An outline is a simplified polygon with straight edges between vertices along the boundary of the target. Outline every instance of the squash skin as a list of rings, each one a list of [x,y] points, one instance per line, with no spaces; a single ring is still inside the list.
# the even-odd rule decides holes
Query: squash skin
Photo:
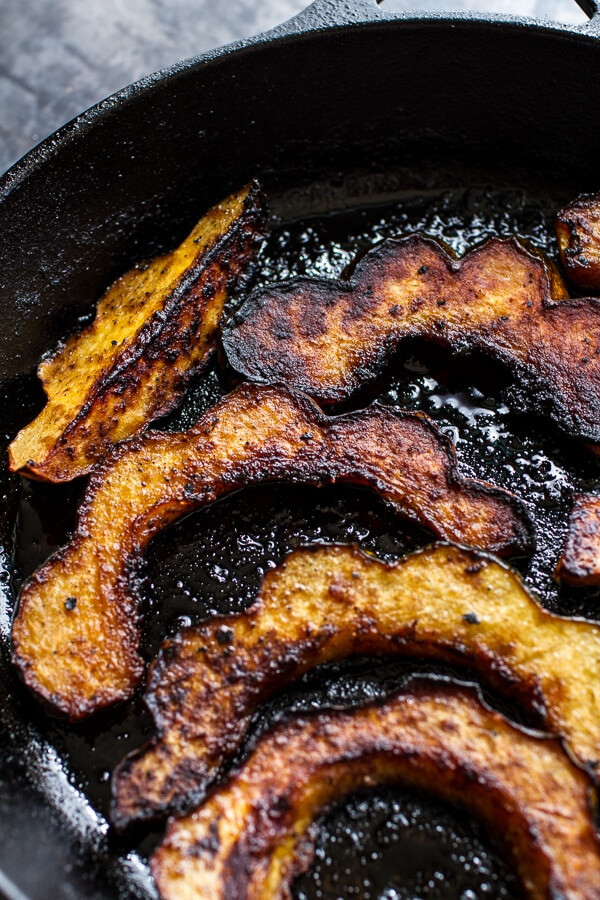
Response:
[[[503,554],[521,553],[532,544],[531,524],[525,506],[511,493],[459,475],[451,442],[424,416],[375,405],[366,410],[334,418],[325,416],[311,400],[282,388],[242,385],[203,415],[189,431],[182,433],[148,433],[120,443],[92,474],[80,510],[77,528],[69,543],[46,562],[23,587],[13,625],[13,659],[24,680],[55,711],[76,720],[130,696],[143,675],[143,664],[139,652],[139,600],[135,579],[136,567],[151,538],[180,516],[244,486],[276,480],[324,486],[335,481],[371,487],[400,514],[430,528],[438,537],[481,546]]]
[[[582,194],[558,213],[555,222],[555,229],[559,245],[560,257],[563,268],[570,281],[580,289],[600,292],[600,194]]]
[[[204,367],[216,347],[218,327],[226,300],[239,281],[250,274],[266,229],[266,202],[259,186],[255,181],[208,211],[181,245],[171,252],[134,268],[113,283],[98,303],[95,319],[88,328],[69,339],[39,365],[38,374],[49,400],[39,416],[18,434],[9,447],[9,469],[40,481],[62,482],[87,474],[114,444],[144,430],[153,421],[176,407],[190,378]]]
[[[600,759],[600,695],[589,687],[600,681],[600,625],[562,618],[543,609],[528,592],[516,573],[485,555],[450,545],[439,545],[411,554],[396,564],[389,565],[346,546],[301,549],[289,555],[282,566],[266,575],[255,604],[241,615],[224,617],[184,630],[164,645],[149,673],[145,702],[154,720],[157,737],[124,759],[114,772],[112,820],[119,827],[185,810],[203,798],[230,758],[239,750],[251,720],[264,701],[316,666],[358,655],[441,660],[473,670],[491,687],[514,699],[550,732],[562,736],[572,756],[594,773]]]
[[[416,235],[383,241],[358,261],[348,281],[299,277],[253,292],[223,329],[223,347],[231,367],[245,377],[260,383],[283,382],[326,404],[340,403],[378,375],[405,338],[423,338],[457,352],[482,354],[504,365],[512,376],[511,395],[514,406],[548,416],[560,429],[600,453],[600,301],[596,299],[570,299],[561,278],[548,262],[529,252],[515,240],[492,239],[456,261],[435,240]]]
[[[322,712],[313,717],[290,720],[263,737],[242,767],[190,816],[170,821],[165,838],[151,857],[151,867],[162,900],[226,900],[291,900],[293,879],[308,868],[313,854],[318,817],[334,802],[354,791],[379,785],[408,784],[463,807],[483,821],[511,858],[528,900],[594,900],[600,897],[600,849],[589,803],[589,783],[555,741],[518,728],[482,705],[474,692],[454,687],[418,683],[384,703],[346,712]]]

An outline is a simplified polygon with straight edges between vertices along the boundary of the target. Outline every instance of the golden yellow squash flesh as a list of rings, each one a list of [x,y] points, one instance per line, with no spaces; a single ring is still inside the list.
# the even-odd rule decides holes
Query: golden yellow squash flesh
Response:
[[[314,717],[289,721],[263,737],[246,763],[193,814],[170,822],[165,837],[151,858],[151,869],[163,900],[291,900],[293,879],[308,868],[315,847],[315,821],[332,804],[354,791],[379,785],[401,784],[420,789],[464,808],[487,825],[492,836],[505,848],[529,900],[598,900],[600,896],[600,848],[589,803],[587,779],[568,758],[558,742],[522,731],[480,704],[476,694],[463,689],[423,684],[401,692],[384,704],[347,712],[322,712]]]
[[[155,721],[157,737],[124,760],[114,774],[113,821],[119,826],[189,808],[191,802],[202,799],[226,761],[239,749],[251,719],[263,701],[306,672],[323,663],[358,655],[405,656],[443,660],[475,669],[488,684],[511,697],[544,722],[548,730],[563,737],[573,755],[593,770],[600,759],[600,626],[559,617],[541,609],[514,572],[484,555],[444,544],[413,554],[391,566],[347,547],[304,549],[292,553],[281,567],[266,575],[256,604],[241,615],[222,618],[185,630],[165,644],[150,672],[145,701]]]
[[[85,474],[104,456],[111,445],[142,431],[152,421],[176,407],[189,378],[201,368],[215,347],[217,330],[225,302],[237,280],[251,268],[264,235],[266,216],[265,202],[256,182],[211,209],[178,248],[128,272],[112,285],[98,303],[95,320],[86,330],[71,337],[39,366],[38,373],[49,401],[38,417],[18,434],[9,447],[9,467],[33,478],[55,482],[66,481]]]
[[[13,626],[13,658],[27,684],[57,710],[75,720],[132,695],[143,673],[143,663],[138,651],[139,629],[135,568],[150,539],[178,517],[241,487],[268,481],[288,481],[321,486],[335,481],[371,487],[399,513],[431,529],[436,535],[506,553],[523,551],[531,540],[530,524],[523,505],[511,494],[482,482],[460,478],[451,442],[426,417],[375,405],[367,410],[334,418],[327,417],[308,399],[283,389],[244,385],[206,412],[186,433],[149,433],[118,445],[92,475],[81,507],[77,528],[69,544],[52,557],[23,588]]]

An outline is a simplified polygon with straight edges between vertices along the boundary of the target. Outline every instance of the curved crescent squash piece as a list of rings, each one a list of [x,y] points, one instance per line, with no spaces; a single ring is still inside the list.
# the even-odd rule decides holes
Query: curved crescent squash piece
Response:
[[[202,798],[226,761],[238,750],[258,705],[297,677],[323,663],[361,654],[433,658],[467,666],[479,672],[489,683],[544,719],[548,730],[563,737],[572,753],[584,764],[594,767],[600,759],[600,692],[593,687],[600,683],[600,627],[590,623],[560,618],[539,607],[514,572],[487,557],[457,547],[440,545],[413,554],[391,566],[344,546],[294,551],[280,568],[266,575],[257,603],[240,616],[222,618],[185,630],[165,644],[150,672],[145,698],[156,725],[157,738],[124,759],[113,776],[113,821],[119,826],[185,809]]]
[[[576,587],[600,585],[600,496],[586,494],[577,497],[570,515],[564,551],[558,563],[555,574],[558,579]]]
[[[298,277],[253,293],[223,330],[223,345],[232,368],[258,382],[283,382],[329,404],[344,400],[365,382],[375,377],[403,339],[420,336],[461,351],[480,351],[505,364],[514,376],[520,395],[528,408],[546,413],[564,431],[592,445],[600,445],[600,301],[593,299],[568,299],[558,277],[543,260],[532,255],[515,241],[491,240],[456,262],[434,241],[419,236],[387,240],[374,248],[357,264],[350,282]]]
[[[55,555],[23,586],[13,627],[13,658],[26,683],[58,711],[76,719],[130,696],[144,673],[139,652],[138,599],[134,582],[135,566],[151,538],[176,518],[243,486],[275,480],[321,485],[338,481],[371,487],[399,513],[429,528],[438,536],[507,553],[522,550],[531,540],[530,523],[524,507],[514,495],[479,481],[459,477],[452,444],[424,415],[378,407],[329,419],[309,400],[284,389],[244,385],[206,412],[187,433],[149,433],[120,444],[92,474],[80,511],[78,526],[69,544]]]
[[[580,288],[596,291],[600,291],[600,194],[591,195],[583,194],[557,214],[555,225],[562,264],[570,280]]]
[[[242,768],[203,805],[187,817],[170,821],[165,838],[151,857],[151,867],[162,900],[284,900],[290,900],[293,879],[308,868],[313,854],[318,818],[331,805],[356,790],[397,783],[420,789],[464,808],[483,821],[509,855],[529,900],[597,900],[600,896],[600,847],[593,823],[587,778],[569,759],[558,742],[515,727],[498,714],[485,709],[473,691],[451,687],[415,685],[382,704],[346,712],[322,712],[314,717],[291,720],[264,736]]]
[[[99,302],[94,323],[71,338],[40,365],[38,373],[49,401],[38,417],[18,434],[8,449],[10,469],[45,481],[62,482],[86,474],[106,453],[111,445],[144,430],[150,422],[175,408],[190,377],[201,368],[215,347],[217,330],[226,299],[240,277],[249,274],[265,232],[266,208],[259,186],[255,182],[210,210],[178,248],[126,273],[111,286]]]

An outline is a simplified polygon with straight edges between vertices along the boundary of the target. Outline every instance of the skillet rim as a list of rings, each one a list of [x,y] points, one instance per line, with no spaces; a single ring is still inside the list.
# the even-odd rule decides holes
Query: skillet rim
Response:
[[[285,22],[257,35],[212,49],[157,70],[116,91],[68,121],[43,139],[0,175],[0,207],[31,176],[79,136],[83,137],[99,122],[124,109],[142,95],[148,93],[167,82],[174,82],[182,75],[204,70],[223,59],[253,51],[259,51],[313,38],[318,34],[362,29],[431,27],[436,26],[456,30],[458,26],[507,29],[518,31],[528,30],[541,35],[579,39],[600,46],[600,0],[572,0],[590,19],[579,25],[508,14],[425,11],[419,12],[387,11],[379,5],[382,0],[314,0],[305,9]]]

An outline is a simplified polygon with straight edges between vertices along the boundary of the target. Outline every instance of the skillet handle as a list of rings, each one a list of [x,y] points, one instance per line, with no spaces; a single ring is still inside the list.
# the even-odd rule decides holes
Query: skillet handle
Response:
[[[280,27],[286,31],[299,31],[320,29],[333,26],[387,19],[397,17],[397,13],[389,15],[378,4],[377,0],[314,0],[304,10]],[[591,21],[578,28],[600,34],[600,0],[574,0],[589,17]],[[442,1],[439,7],[443,7]]]
[[[307,7],[280,27],[288,31],[320,30],[326,28],[355,23],[359,23],[386,18],[385,14],[378,5],[377,0],[314,0]]]
[[[590,16],[590,21],[585,27],[595,32],[600,34],[600,0],[577,0],[578,4],[586,14]]]

